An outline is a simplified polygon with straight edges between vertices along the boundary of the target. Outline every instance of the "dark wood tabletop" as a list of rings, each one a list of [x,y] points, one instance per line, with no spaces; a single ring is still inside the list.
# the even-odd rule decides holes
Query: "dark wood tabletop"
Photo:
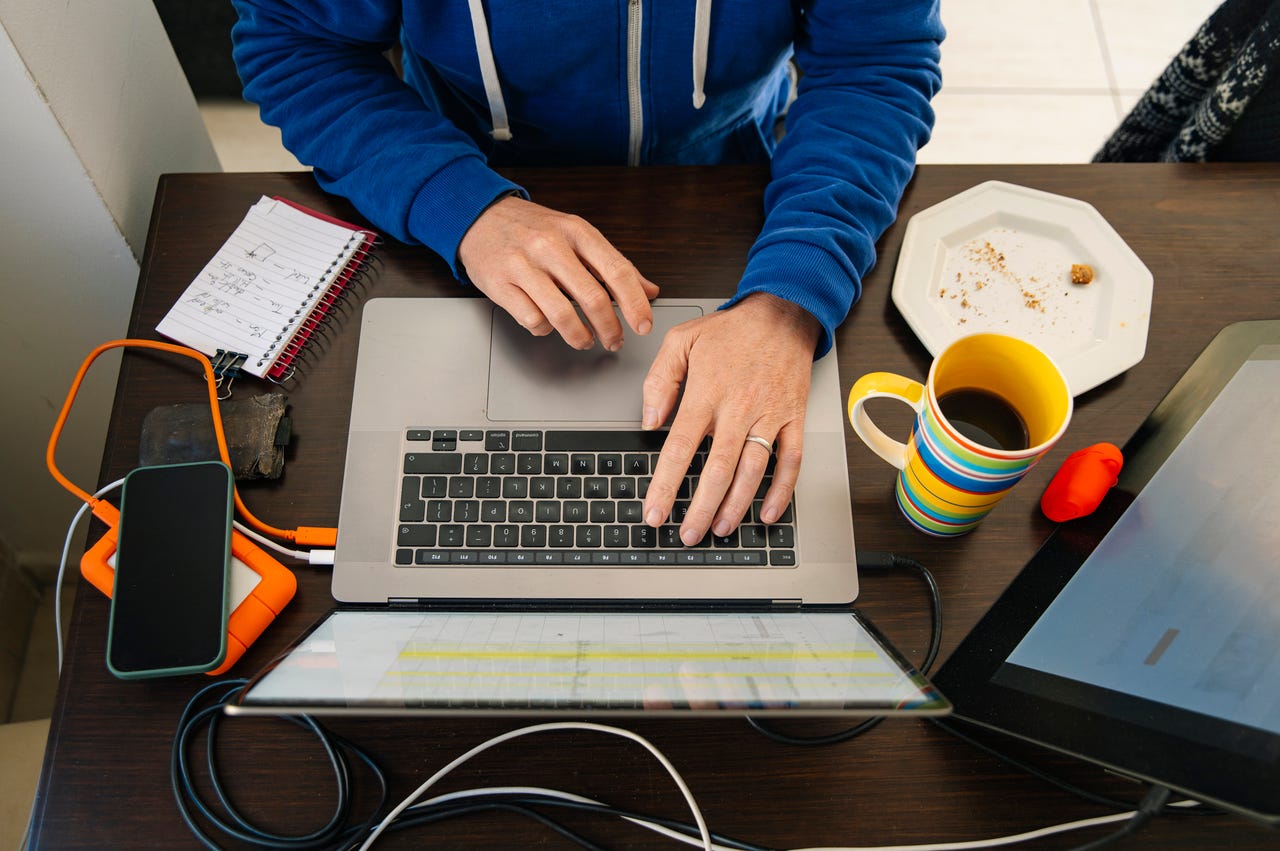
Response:
[[[1124,442],[1215,334],[1235,320],[1280,317],[1280,165],[921,166],[905,194],[898,221],[879,241],[879,263],[866,279],[864,295],[836,336],[843,392],[862,372],[884,369],[922,377],[931,357],[888,298],[905,223],[914,213],[985,180],[998,179],[1082,199],[1097,208],[1155,275],[1147,354],[1137,366],[1081,396],[1066,438],[972,534],[950,542],[928,539],[905,525],[891,501],[892,471],[846,431],[858,549],[889,551],[920,560],[936,575],[946,607],[940,660],[945,659],[1053,528],[1037,509],[1038,496],[1066,453],[1098,441]],[[923,721],[889,719],[865,735],[834,747],[794,747],[767,740],[741,720],[638,720],[623,723],[660,747],[686,778],[713,831],[766,847],[871,846],[990,838],[1111,812],[1020,772]],[[34,839],[39,848],[197,847],[176,809],[169,781],[169,748],[180,711],[208,677],[124,682],[113,678],[103,662],[109,601],[81,581],[38,795]],[[586,217],[671,297],[731,296],[759,225],[766,170],[753,167],[684,168],[519,170],[509,173],[541,203]],[[346,202],[323,194],[307,173],[168,175],[160,180],[130,327],[130,335],[158,339],[154,326],[261,195],[279,195],[348,220],[363,221]],[[243,498],[262,520],[287,527],[336,525],[359,324],[358,309],[330,336],[301,380],[288,388],[295,433],[282,480],[244,484]],[[557,732],[510,742],[469,762],[443,782],[441,791],[484,785],[539,785],[577,792],[625,808],[688,821],[683,801],[661,766],[634,744],[583,732]],[[280,720],[232,719],[219,736],[231,793],[249,818],[278,831],[303,831],[324,823],[333,808],[333,776],[315,740]],[[509,719],[342,719],[328,726],[365,746],[390,774],[394,802],[471,746],[524,723]],[[186,363],[147,353],[123,357],[100,482],[113,481],[137,465],[141,420],[154,406],[203,399],[203,387]],[[574,847],[563,837],[515,814],[491,813],[454,819],[386,837],[377,847]],[[906,572],[863,577],[858,606],[909,658],[919,662],[930,637],[927,597],[920,579]],[[1280,835],[1236,816],[1159,817],[1121,848],[1277,847]],[[431,251],[387,241],[367,296],[472,296]],[[298,565],[298,596],[232,673],[252,674],[330,607],[329,573]],[[1100,792],[1136,801],[1140,787],[1064,757],[989,738],[1029,762]],[[608,816],[568,813],[564,821],[609,848],[646,848],[665,840]],[[1035,848],[1071,848],[1112,829],[1098,828],[1033,842]],[[838,731],[839,721],[791,721],[786,732],[805,735]],[[235,386],[241,397],[267,388],[246,377]],[[370,778],[357,771],[358,803],[369,800]]]

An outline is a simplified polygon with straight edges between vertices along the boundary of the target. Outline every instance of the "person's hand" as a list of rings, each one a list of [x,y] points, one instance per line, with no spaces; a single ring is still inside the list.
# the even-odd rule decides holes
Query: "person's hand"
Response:
[[[646,334],[652,329],[652,312],[649,301],[658,295],[658,287],[649,281],[591,225],[580,217],[564,214],[511,195],[494,203],[472,224],[459,245],[458,258],[474,285],[534,335],[544,336],[556,330],[574,349],[590,349],[597,339],[608,351],[617,351],[623,343],[623,330],[611,302],[616,301],[626,323],[638,334]],[[576,302],[587,323],[574,308]]]
[[[679,533],[686,546],[696,544],[708,531],[725,536],[738,526],[751,505],[771,455],[765,446],[747,439],[750,435],[774,443],[777,460],[772,483],[764,498],[760,520],[769,524],[778,518],[791,500],[801,463],[804,421],[814,353],[820,329],[817,319],[794,304],[767,294],[753,294],[732,307],[676,326],[666,336],[643,385],[643,426],[654,429],[670,417],[683,384],[684,394],[656,465],[644,504],[645,523],[655,527],[667,522],[681,482],[703,437],[712,435],[711,448]]]

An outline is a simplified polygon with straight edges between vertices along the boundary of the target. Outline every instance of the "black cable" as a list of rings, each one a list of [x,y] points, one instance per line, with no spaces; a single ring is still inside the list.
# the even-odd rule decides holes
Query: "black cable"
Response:
[[[1134,802],[1116,798],[1093,792],[1020,760],[962,732],[953,725],[954,720],[969,723],[965,719],[953,716],[945,719],[937,718],[929,719],[935,726],[975,748],[996,758],[1019,771],[1027,773],[1062,790],[1093,803],[1119,810],[1131,810],[1140,806]],[[1166,815],[1199,816],[1221,814],[1220,810],[1203,805],[1193,807],[1164,806],[1162,813]]]
[[[346,846],[353,838],[367,834],[379,820],[388,803],[389,789],[384,773],[371,757],[348,740],[330,732],[309,716],[276,716],[313,732],[324,748],[336,777],[337,797],[334,813],[325,825],[302,835],[282,835],[263,830],[250,823],[233,805],[221,781],[217,765],[215,742],[223,707],[245,687],[247,680],[239,679],[216,682],[204,687],[191,698],[182,712],[171,752],[170,765],[171,786],[183,821],[205,848],[220,848],[196,819],[196,812],[227,837],[260,847],[299,851]],[[370,768],[380,785],[380,799],[372,814],[362,822],[344,827],[351,813],[351,776],[347,753],[354,755]],[[208,725],[206,748],[207,773],[226,817],[214,812],[195,789],[194,770],[189,758],[190,745],[200,729]],[[210,693],[219,689],[223,690],[210,705],[197,709]]]
[[[1171,793],[1169,788],[1159,785],[1152,785],[1142,800],[1137,810],[1121,829],[1098,839],[1077,847],[1072,851],[1095,851],[1129,836],[1145,825],[1157,814],[1164,810]]]
[[[602,846],[598,845],[546,815],[530,808],[513,803],[495,800],[482,802],[450,802],[454,805],[441,805],[438,810],[411,816],[402,814],[387,827],[387,831],[399,830],[429,824],[451,818],[492,810],[508,811],[528,817],[548,827],[589,851],[608,851]]]
[[[931,641],[920,669],[926,675],[936,659],[940,647],[942,627],[942,601],[939,588],[930,571],[917,561],[889,553],[878,552],[858,553],[857,566],[860,571],[870,571],[909,568],[917,571],[926,584],[930,595],[931,619]],[[798,746],[824,746],[848,741],[868,731],[880,723],[886,716],[877,716],[869,718],[855,726],[835,733],[821,736],[794,736],[773,730],[758,720],[748,716],[746,720],[751,727],[766,737],[783,744]]]

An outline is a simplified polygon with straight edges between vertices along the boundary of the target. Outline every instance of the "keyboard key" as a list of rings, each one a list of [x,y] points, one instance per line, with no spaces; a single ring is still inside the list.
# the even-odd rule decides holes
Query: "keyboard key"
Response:
[[[432,438],[432,432],[428,429],[409,429],[406,436],[408,441],[413,441],[417,442],[430,441]]]
[[[567,525],[554,525],[549,528],[548,533],[548,545],[557,548],[568,548],[574,546],[574,527]]]
[[[459,433],[459,440],[465,442],[477,442],[484,439],[484,433],[480,430],[461,430]]]
[[[529,481],[529,496],[536,499],[550,499],[555,497],[555,479],[550,476],[533,476]]]
[[[630,543],[630,539],[628,527],[614,524],[604,526],[603,533],[603,544],[606,548],[619,549],[628,547]]]
[[[433,440],[431,448],[433,452],[455,452],[457,448],[456,440]]]
[[[495,476],[479,476],[476,481],[476,489],[475,496],[482,499],[495,499],[501,497],[501,477]]]
[[[733,530],[728,536],[713,536],[714,546],[718,548],[730,548],[735,549],[739,548],[739,534],[738,530]]]
[[[594,475],[595,471],[595,456],[586,454],[573,454],[570,458],[570,470],[574,475],[585,476]]]
[[[739,529],[741,540],[741,546],[744,548],[762,548],[766,546],[767,542],[767,528],[762,525],[751,523],[744,523]]]
[[[525,548],[541,548],[547,546],[547,526],[539,524],[527,524],[521,528],[521,546]]]
[[[579,523],[586,522],[589,518],[589,508],[587,502],[578,500],[565,501],[562,505],[562,512],[563,520],[568,523]]]
[[[503,551],[481,551],[479,554],[479,563],[484,564],[504,564],[509,561],[509,557],[507,553]]]
[[[794,548],[795,544],[793,527],[786,525],[773,525],[768,528],[769,543],[771,548],[786,549]]]
[[[604,499],[609,497],[609,480],[601,476],[588,476],[583,479],[583,496],[588,499]]]
[[[632,548],[639,549],[646,549],[655,547],[657,543],[657,531],[651,527],[642,524],[629,527],[631,538],[630,544]]]
[[[506,431],[487,431],[485,435],[485,449],[489,452],[506,452],[510,450],[510,433]]]
[[[494,453],[490,459],[490,472],[496,475],[509,475],[515,472],[515,455],[510,453]]]
[[[635,498],[635,478],[628,476],[619,476],[610,480],[610,497],[617,500],[631,499]]]
[[[395,553],[394,561],[396,565],[409,565],[413,563],[414,555],[414,550],[409,548],[398,548]]]
[[[435,546],[435,526],[405,523],[407,524],[400,527],[396,539],[396,546]]]
[[[489,455],[482,453],[468,453],[464,454],[463,470],[470,475],[483,475],[489,472],[488,465]]]
[[[405,455],[403,472],[407,474],[453,474],[460,473],[462,468],[462,456],[457,453],[410,453]]]
[[[792,566],[796,563],[796,559],[794,551],[788,550],[773,550],[769,552],[769,564],[773,566]]]
[[[575,476],[566,476],[557,479],[556,486],[556,496],[560,499],[579,499],[583,496],[582,489],[582,478]]]
[[[492,540],[492,527],[484,524],[475,524],[467,527],[465,542],[467,547],[474,548],[482,548],[491,546]]]
[[[452,503],[447,500],[429,500],[427,503],[427,519],[434,523],[448,523],[453,519],[452,512]]]
[[[533,453],[522,453],[517,455],[516,468],[518,472],[524,475],[540,475],[542,472],[542,455]]]
[[[494,527],[494,547],[514,548],[519,546],[519,526],[507,523],[498,525]]]
[[[618,522],[632,524],[638,524],[642,523],[643,517],[643,503],[637,500],[630,500],[617,503],[618,512],[617,515]]]
[[[523,499],[528,497],[528,479],[523,476],[507,476],[502,479],[502,497],[506,499]]]
[[[512,439],[511,448],[517,452],[537,452],[542,450],[543,446],[543,436],[541,431],[515,431],[512,435]]]
[[[516,500],[508,503],[508,521],[515,523],[528,523],[534,521],[534,502],[527,500]]]
[[[450,553],[450,563],[455,564],[475,564],[479,562],[479,553],[474,550],[455,550]]]
[[[739,551],[733,553],[733,564],[738,565],[758,566],[766,564],[765,557],[766,553],[759,551]]]
[[[419,549],[415,551],[414,563],[418,565],[441,564],[447,564],[449,560],[449,555],[448,551]]]
[[[623,469],[625,473],[632,476],[643,476],[650,474],[650,469],[648,456],[643,454],[629,454],[624,457]]]
[[[558,523],[561,519],[561,507],[559,502],[552,500],[540,500],[535,503],[535,521],[543,523]]]
[[[563,560],[563,554],[555,551],[538,551],[533,554],[535,563],[540,564],[560,564]]]
[[[601,546],[602,536],[602,527],[594,524],[583,524],[576,527],[575,536],[575,546],[581,549],[594,549]]]
[[[485,500],[481,502],[480,511],[480,515],[482,522],[489,523],[504,523],[507,519],[506,514],[507,502],[499,500]]]
[[[457,441],[457,431],[452,429],[440,429],[432,431],[432,441]]]
[[[596,470],[598,474],[608,476],[620,475],[623,472],[622,467],[622,455],[610,453],[608,454],[601,454],[597,458]]]
[[[616,506],[612,501],[604,500],[596,500],[589,503],[589,509],[590,520],[595,523],[614,523],[616,519]]]
[[[435,476],[423,476],[421,482],[421,497],[426,498],[443,497],[447,495],[448,477],[441,475]]]
[[[569,473],[569,455],[562,453],[554,453],[552,454],[546,454],[543,459],[544,472],[549,475],[563,475]]]
[[[458,475],[449,478],[449,491],[448,496],[457,499],[462,499],[471,498],[474,494],[475,480],[472,476]]]
[[[584,452],[659,452],[667,434],[662,431],[614,431],[610,430],[590,431],[564,431],[553,430],[545,432],[545,444],[546,451]]]
[[[444,547],[458,547],[463,545],[465,538],[465,527],[457,524],[448,524],[439,527],[438,541],[438,545]]]

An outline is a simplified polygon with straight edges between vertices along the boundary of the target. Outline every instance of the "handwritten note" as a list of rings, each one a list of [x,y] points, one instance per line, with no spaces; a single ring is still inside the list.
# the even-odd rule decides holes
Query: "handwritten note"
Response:
[[[157,327],[161,334],[212,356],[221,350],[245,355],[244,372],[264,378],[308,321],[316,307],[364,244],[366,233],[324,220],[276,199],[264,197],[251,208],[243,221],[189,286]]]

